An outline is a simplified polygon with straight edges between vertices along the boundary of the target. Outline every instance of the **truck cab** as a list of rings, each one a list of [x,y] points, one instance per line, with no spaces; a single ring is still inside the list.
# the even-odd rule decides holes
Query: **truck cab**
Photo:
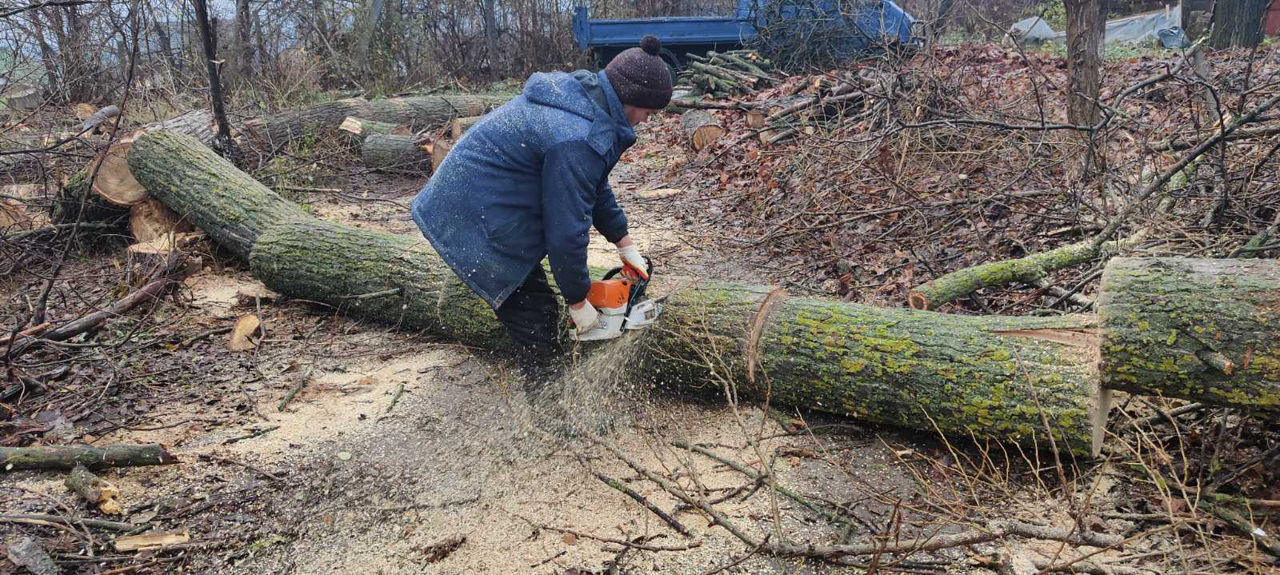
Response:
[[[689,53],[703,55],[709,51],[727,51],[748,46],[760,36],[761,30],[773,26],[783,26],[800,34],[817,26],[839,28],[843,33],[841,51],[853,58],[876,46],[887,44],[907,45],[914,42],[915,19],[890,0],[815,0],[811,2],[775,2],[771,0],[739,0],[734,14],[725,16],[622,19],[590,19],[587,6],[577,5],[573,20],[573,33],[579,49],[593,51],[597,66],[603,67],[621,51],[638,45],[645,35],[654,35],[663,42],[662,56],[675,72],[687,62]]]

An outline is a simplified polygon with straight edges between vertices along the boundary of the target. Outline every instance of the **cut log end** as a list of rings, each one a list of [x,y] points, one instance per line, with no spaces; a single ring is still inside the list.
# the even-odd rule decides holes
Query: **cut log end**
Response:
[[[691,148],[696,151],[700,151],[710,146],[727,131],[718,123],[717,117],[707,110],[699,109],[693,109],[683,114],[681,118],[681,125]]]
[[[434,142],[431,147],[431,156],[432,172],[435,173],[446,158],[448,153],[453,148],[453,142],[448,140],[441,139]]]
[[[908,301],[910,308],[916,310],[930,310],[930,303],[928,297],[921,292],[913,290],[909,294]]]
[[[130,211],[129,225],[132,233],[137,242],[144,244],[168,237],[174,234],[182,234],[194,231],[194,227],[170,209],[154,198],[147,198],[142,202],[133,206]]]
[[[129,168],[127,158],[128,152],[132,145],[132,139],[126,139],[110,147],[102,161],[94,180],[93,191],[111,204],[120,207],[130,207],[145,201],[148,196],[147,190],[135,179]]]

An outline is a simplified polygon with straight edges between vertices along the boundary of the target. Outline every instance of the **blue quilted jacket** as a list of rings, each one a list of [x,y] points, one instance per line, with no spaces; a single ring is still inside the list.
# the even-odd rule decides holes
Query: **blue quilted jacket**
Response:
[[[412,203],[412,217],[440,256],[469,287],[496,309],[518,288],[531,270],[546,256],[562,296],[570,303],[584,300],[591,282],[586,262],[589,229],[593,226],[612,243],[627,235],[627,221],[608,183],[608,175],[622,154],[637,138],[605,74],[580,71],[573,73],[536,73],[527,81],[522,94],[479,120],[458,142]]]

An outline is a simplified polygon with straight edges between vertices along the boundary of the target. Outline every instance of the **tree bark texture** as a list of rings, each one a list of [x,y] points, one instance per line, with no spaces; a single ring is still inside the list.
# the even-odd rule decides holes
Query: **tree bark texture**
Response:
[[[422,141],[419,137],[410,135],[375,134],[365,138],[362,147],[362,163],[365,168],[376,170],[415,173],[431,173],[431,153],[424,149]]]
[[[1093,260],[1103,254],[1119,252],[1140,242],[1144,234],[1136,234],[1128,238],[1106,243],[1096,248],[1092,239],[1015,259],[990,262],[952,272],[920,285],[911,290],[908,297],[909,306],[913,309],[932,310],[984,288],[997,287],[1017,283],[1034,284],[1054,271],[1076,266]]]
[[[468,116],[454,119],[450,126],[450,135],[452,139],[457,140],[468,130],[484,116]]]
[[[442,126],[458,117],[481,115],[510,99],[511,95],[429,95],[368,101],[362,98],[352,98],[312,105],[248,121],[245,127],[262,146],[279,147],[294,139],[323,133],[338,128],[346,117],[351,116],[359,118],[405,125],[413,131]]]
[[[1096,453],[1101,409],[1094,371],[1096,347],[1078,343],[1091,327],[1090,318],[979,318],[880,308],[815,299],[774,296],[766,306],[767,288],[705,282],[672,293],[659,326],[644,335],[657,367],[647,371],[673,385],[700,385],[727,381],[754,395],[771,395],[790,404],[961,437],[994,437],[1049,447],[1042,416],[1049,421],[1059,448]],[[279,293],[331,304],[351,314],[477,346],[501,347],[508,338],[491,310],[462,283],[421,238],[391,235],[325,222],[283,205],[289,203],[186,137],[153,132],[139,140],[130,159],[143,168],[138,175],[154,195],[242,257],[247,252],[253,274]]]
[[[87,502],[103,513],[119,515],[124,513],[119,501],[120,491],[116,486],[92,474],[85,466],[77,464],[68,475],[64,481],[65,486],[80,496]]]
[[[84,445],[25,447],[0,447],[0,471],[35,469],[72,469],[79,465],[92,469],[108,467],[143,466],[176,463],[177,459],[169,453],[164,446],[157,444],[123,444],[103,447],[96,447]]]
[[[259,233],[273,222],[310,217],[295,204],[280,197],[190,136],[168,132],[150,132],[135,141],[129,155],[129,166],[136,179],[146,187],[150,195],[158,199],[185,220],[202,229],[224,248],[245,261]]]
[[[1213,25],[1209,43],[1214,48],[1221,49],[1256,46],[1263,40],[1262,21],[1272,0],[1217,0],[1214,4]]]
[[[1108,387],[1142,393],[1185,398],[1217,405],[1231,405],[1253,410],[1280,412],[1280,261],[1254,259],[1114,258],[1104,273],[1097,305],[1103,327],[1101,373],[1102,383]]]
[[[1066,27],[1068,78],[1068,119],[1071,124],[1092,126],[1097,123],[1100,111],[1096,104],[1100,89],[1100,70],[1105,27],[1105,19],[1102,0],[1065,0],[1067,23]]]
[[[695,151],[700,151],[711,145],[721,136],[725,133],[725,129],[719,124],[718,120],[710,111],[702,109],[693,109],[681,114],[681,125],[690,147]]]

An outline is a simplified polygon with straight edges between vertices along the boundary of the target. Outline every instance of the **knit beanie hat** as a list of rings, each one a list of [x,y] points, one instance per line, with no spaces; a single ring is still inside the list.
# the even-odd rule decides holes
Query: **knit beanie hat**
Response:
[[[645,36],[638,48],[630,48],[620,53],[605,67],[605,73],[622,103],[642,108],[661,109],[666,107],[672,97],[672,79],[670,69],[665,61],[658,55],[662,44],[656,36]]]

